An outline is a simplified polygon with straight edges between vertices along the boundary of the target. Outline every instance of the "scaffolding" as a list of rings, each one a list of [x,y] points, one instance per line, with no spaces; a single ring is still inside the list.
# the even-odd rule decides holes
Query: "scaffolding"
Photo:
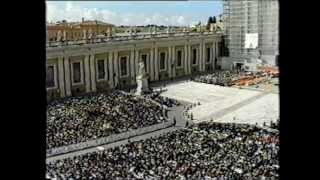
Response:
[[[253,56],[257,56],[257,52],[261,55],[267,55],[274,56],[278,54],[279,44],[278,40],[279,34],[279,4],[278,0],[241,0],[237,1],[231,0],[223,0],[223,12],[225,27],[224,31],[226,47],[228,48],[229,56],[236,58],[249,58]],[[245,37],[247,33],[258,33],[258,49],[245,49]]]

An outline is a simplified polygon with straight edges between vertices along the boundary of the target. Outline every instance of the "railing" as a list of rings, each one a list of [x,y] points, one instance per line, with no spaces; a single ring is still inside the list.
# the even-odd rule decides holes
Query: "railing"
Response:
[[[79,150],[98,146],[123,140],[136,136],[141,135],[155,131],[161,129],[167,128],[173,125],[173,122],[174,121],[170,120],[165,122],[157,124],[142,128],[136,129],[119,134],[115,134],[105,137],[100,138],[93,140],[76,144],[73,144],[61,147],[51,149],[47,150],[46,155],[48,157],[71,152]]]
[[[184,32],[180,33],[157,33],[155,34],[151,33],[145,34],[147,33],[142,34],[122,35],[115,36],[97,37],[89,39],[78,40],[66,41],[50,41],[46,43],[46,47],[59,47],[66,46],[75,45],[79,46],[87,44],[95,44],[113,42],[126,41],[135,40],[139,40],[155,38],[159,38],[178,37],[194,36],[205,35],[219,34],[221,33],[211,32]]]

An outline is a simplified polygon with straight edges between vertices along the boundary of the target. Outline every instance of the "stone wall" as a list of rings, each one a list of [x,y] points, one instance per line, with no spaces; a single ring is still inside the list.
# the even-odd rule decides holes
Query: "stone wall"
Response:
[[[71,87],[71,90],[72,96],[84,95],[86,92],[85,85],[75,85]]]
[[[47,101],[49,102],[55,99],[57,99],[61,97],[60,94],[59,89],[48,89],[47,92]]]
[[[185,75],[184,69],[182,68],[176,68],[176,77],[180,77]]]
[[[108,91],[110,89],[108,81],[99,81],[101,82],[97,82],[96,86],[97,88],[97,92],[101,92]]]

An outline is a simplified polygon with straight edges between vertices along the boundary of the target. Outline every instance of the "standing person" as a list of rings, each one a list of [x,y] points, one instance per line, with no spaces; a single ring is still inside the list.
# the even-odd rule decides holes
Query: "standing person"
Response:
[[[176,118],[174,116],[173,121],[173,126],[177,125],[176,124]]]

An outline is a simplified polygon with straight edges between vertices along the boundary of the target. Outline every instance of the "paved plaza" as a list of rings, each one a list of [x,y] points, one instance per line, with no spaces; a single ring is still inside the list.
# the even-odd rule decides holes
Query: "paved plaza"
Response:
[[[245,123],[256,124],[254,123],[263,124],[264,121],[268,123],[272,120],[276,120],[279,116],[279,94],[275,93],[271,93],[268,91],[261,91],[245,89],[241,89],[232,87],[225,87],[209,84],[200,83],[191,81],[186,81],[168,85],[166,87],[167,91],[161,94],[163,96],[192,103],[200,102],[200,105],[193,108],[191,110],[195,122],[207,121],[212,119],[219,122],[228,122]]]
[[[279,95],[275,94],[268,94],[248,104],[218,119],[215,121],[222,122],[230,122],[243,123],[252,124],[257,123],[261,126],[265,121],[268,125],[271,121],[275,121],[279,116]]]

